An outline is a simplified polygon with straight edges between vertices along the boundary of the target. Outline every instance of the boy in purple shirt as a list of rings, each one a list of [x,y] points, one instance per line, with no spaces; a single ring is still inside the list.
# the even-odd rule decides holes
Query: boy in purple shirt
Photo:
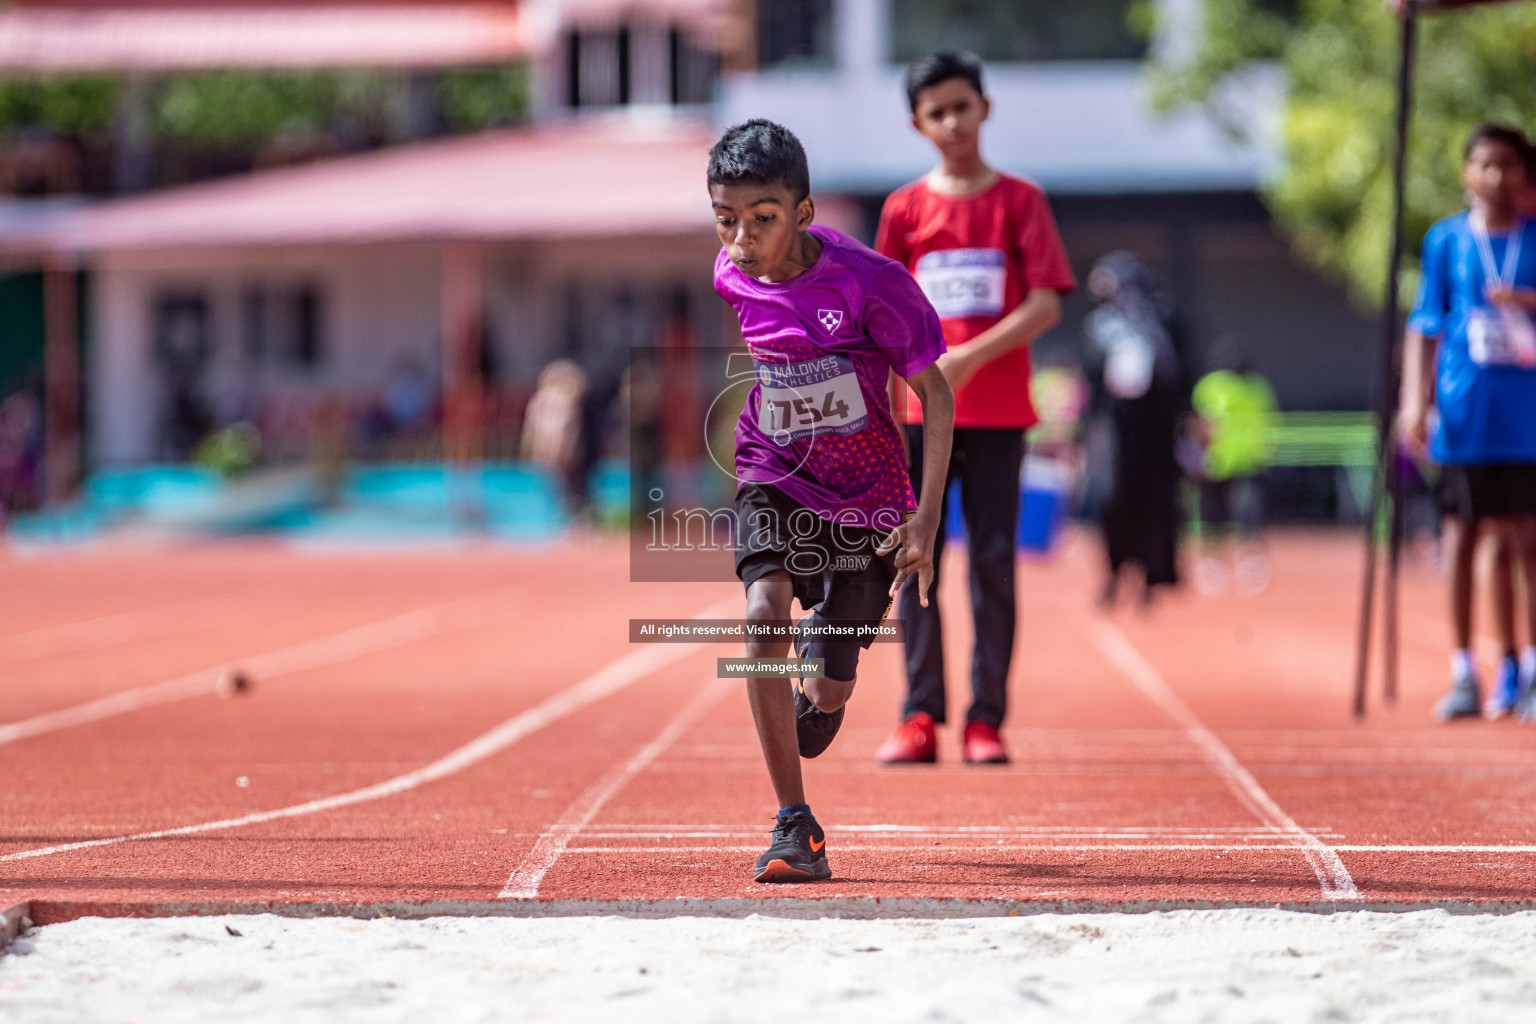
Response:
[[[812,612],[801,623],[812,635],[795,641],[796,654],[822,665],[797,688],[778,676],[748,679],[747,690],[761,746],[780,807],[769,849],[756,860],[754,879],[762,883],[830,878],[824,834],[805,801],[799,757],[815,757],[831,743],[855,684],[858,653],[870,643],[904,580],[915,574],[923,605],[932,579],[932,552],[952,430],[953,394],[935,363],[945,346],[936,314],[906,269],[835,230],[815,225],[806,157],[796,136],[772,121],[754,120],[728,129],[710,151],[708,186],[723,249],[715,265],[715,289],[736,309],[757,378],[736,429],[736,571],[746,589],[748,623],[767,626],[789,621],[792,598]],[[944,456],[925,463],[921,502],[915,500],[885,385],[890,371],[906,379],[924,405],[925,444]],[[751,658],[785,657],[789,641],[779,637],[754,637],[747,646]]]

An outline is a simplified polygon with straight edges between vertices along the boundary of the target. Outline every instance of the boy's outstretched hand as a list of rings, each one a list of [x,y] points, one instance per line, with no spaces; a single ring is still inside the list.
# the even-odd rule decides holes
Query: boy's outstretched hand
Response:
[[[877,554],[884,555],[896,549],[895,561],[897,572],[889,590],[890,596],[895,597],[906,579],[914,574],[918,576],[919,600],[923,607],[928,607],[928,591],[933,581],[933,549],[938,524],[919,515],[892,530],[876,549]]]

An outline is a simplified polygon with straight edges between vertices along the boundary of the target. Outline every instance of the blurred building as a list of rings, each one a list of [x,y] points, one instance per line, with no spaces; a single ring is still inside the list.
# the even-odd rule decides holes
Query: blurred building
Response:
[[[721,324],[707,272],[717,249],[701,184],[707,133],[700,125],[560,124],[426,143],[105,204],[71,221],[62,234],[69,248],[92,254],[94,304],[91,374],[94,451],[101,462],[120,464],[168,457],[170,390],[186,380],[214,420],[254,419],[281,457],[303,456],[317,408],[341,400],[355,420],[383,397],[401,374],[418,376],[444,391],[471,379],[502,407],[482,409],[490,455],[509,456],[521,410],[543,365],[562,356],[583,363],[595,390],[616,392],[632,346],[658,345],[658,333],[677,310],[694,324],[701,344],[717,343]]]
[[[900,70],[919,51],[956,45],[985,57],[996,111],[985,142],[992,161],[1047,186],[1079,274],[1107,250],[1132,248],[1169,277],[1190,326],[1192,371],[1210,339],[1234,334],[1254,353],[1288,409],[1365,407],[1371,332],[1336,290],[1296,264],[1270,224],[1256,191],[1272,166],[1282,83],[1263,67],[1227,102],[1231,115],[1259,127],[1257,144],[1240,144],[1203,114],[1157,115],[1144,76],[1149,55],[1177,56],[1192,45],[1199,0],[1158,0],[1159,30],[1148,40],[1129,28],[1132,0],[375,0],[361,16],[357,3],[109,0],[21,0],[0,10],[0,73],[111,74],[137,85],[122,91],[113,131],[120,192],[144,180],[144,82],[177,68],[379,68],[399,81],[397,120],[385,148],[76,206],[67,199],[0,212],[0,259],[82,278],[88,456],[99,464],[135,463],[182,454],[174,417],[264,416],[298,450],[315,406],[377,402],[400,376],[422,376],[448,405],[458,381],[487,385],[479,419],[514,421],[540,367],[560,355],[584,363],[598,393],[617,394],[626,351],[684,334],[700,345],[728,339],[733,325],[709,287],[713,234],[703,191],[704,150],[717,127],[757,115],[783,121],[805,140],[823,213],[867,240],[883,196],[930,166],[930,151],[909,128]],[[514,64],[527,68],[529,126],[452,139],[428,108],[434,81],[452,68]],[[1075,353],[1085,301],[1074,300],[1061,327],[1041,343],[1047,355]],[[28,167],[70,180],[40,149]],[[26,342],[42,350],[40,325]]]
[[[408,452],[432,458],[456,445],[494,456],[511,455],[524,403],[543,364],[563,356],[585,364],[595,406],[615,400],[631,346],[656,345],[661,335],[717,344],[722,321],[707,276],[715,248],[702,181],[720,26],[708,3],[626,5],[489,0],[374,0],[370,3],[101,0],[23,0],[0,11],[0,71],[15,76],[114,76],[117,80],[113,149],[117,198],[92,204],[16,202],[0,220],[0,256],[24,271],[10,279],[40,305],[45,280],[84,285],[85,367],[65,367],[64,345],[38,314],[14,333],[21,356],[9,387],[46,374],[53,407],[84,382],[86,449],[96,466],[185,458],[208,432],[237,419],[257,422],[274,459],[301,457],[340,428],[374,455],[391,451],[372,435],[391,425],[393,398],[426,388],[424,416],[453,437]],[[369,70],[395,90],[388,144],[373,151],[269,162],[299,164],[143,192],[155,153],[146,105],[165,76],[210,70],[252,75]],[[444,78],[463,67],[526,66],[533,126],[451,138],[430,106]],[[55,435],[69,433],[67,418],[55,417]]]
[[[1000,168],[1038,180],[1050,193],[1066,245],[1081,279],[1094,260],[1112,249],[1132,249],[1167,276],[1189,329],[1185,357],[1197,373],[1209,342],[1226,335],[1240,340],[1274,383],[1283,406],[1294,410],[1367,408],[1374,330],[1336,287],[1299,263],[1275,231],[1256,191],[1276,165],[1283,82],[1276,68],[1255,67],[1243,87],[1223,97],[1224,118],[1244,124],[1259,141],[1245,145],[1203,113],[1158,114],[1149,95],[1147,60],[1154,56],[1176,61],[1194,48],[1202,0],[1155,0],[1157,29],[1148,36],[1132,31],[1136,0],[759,0],[748,52],[722,78],[717,118],[724,124],[763,115],[785,122],[807,143],[815,185],[861,199],[868,238],[885,194],[931,167],[931,149],[910,128],[901,77],[905,62],[926,51],[964,47],[984,57],[994,114],[984,138],[985,154]],[[1042,355],[1075,353],[1088,303],[1081,294],[1067,304],[1063,325],[1038,344]]]

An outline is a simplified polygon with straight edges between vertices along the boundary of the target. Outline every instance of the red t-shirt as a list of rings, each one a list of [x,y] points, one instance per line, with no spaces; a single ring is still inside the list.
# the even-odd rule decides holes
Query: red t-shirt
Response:
[[[972,195],[954,196],[935,193],[920,179],[894,192],[884,204],[875,242],[876,250],[908,267],[938,312],[948,348],[971,341],[1021,304],[1029,290],[1046,287],[1067,295],[1077,286],[1043,190],[1031,182],[1004,174],[991,187]],[[985,365],[956,393],[956,428],[1026,428],[1038,422],[1029,394],[1031,364],[1029,346],[1018,347]],[[902,418],[909,423],[921,423],[921,407],[909,388]]]

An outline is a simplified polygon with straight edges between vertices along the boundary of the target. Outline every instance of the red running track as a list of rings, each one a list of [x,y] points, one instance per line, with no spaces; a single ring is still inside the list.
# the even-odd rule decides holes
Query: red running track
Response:
[[[1447,664],[1437,579],[1411,567],[1405,580],[1402,701],[1356,724],[1348,714],[1360,556],[1353,535],[1283,533],[1272,540],[1275,584],[1258,598],[1177,596],[1148,611],[1096,612],[1097,561],[1092,537],[1075,534],[1052,562],[1021,561],[1021,623],[1006,736],[1016,760],[1005,768],[959,765],[955,726],[944,729],[939,766],[877,767],[871,753],[894,722],[900,690],[899,647],[878,644],[866,658],[841,737],[806,769],[810,800],[827,829],[834,879],[814,886],[761,887],[748,879],[775,809],[739,683],[714,680],[715,659],[738,647],[627,644],[628,618],[741,614],[737,584],[631,585],[622,542],[586,539],[543,549],[473,548],[418,553],[314,554],[255,544],[0,557],[0,906],[29,899],[39,920],[160,905],[468,902],[486,908],[537,901],[867,897],[1106,903],[1527,901],[1536,889],[1536,728],[1506,721],[1436,725],[1429,715]],[[968,629],[961,558],[953,559],[944,594],[954,720],[962,718]],[[212,684],[228,663],[242,664],[256,680],[251,695],[220,700]]]

